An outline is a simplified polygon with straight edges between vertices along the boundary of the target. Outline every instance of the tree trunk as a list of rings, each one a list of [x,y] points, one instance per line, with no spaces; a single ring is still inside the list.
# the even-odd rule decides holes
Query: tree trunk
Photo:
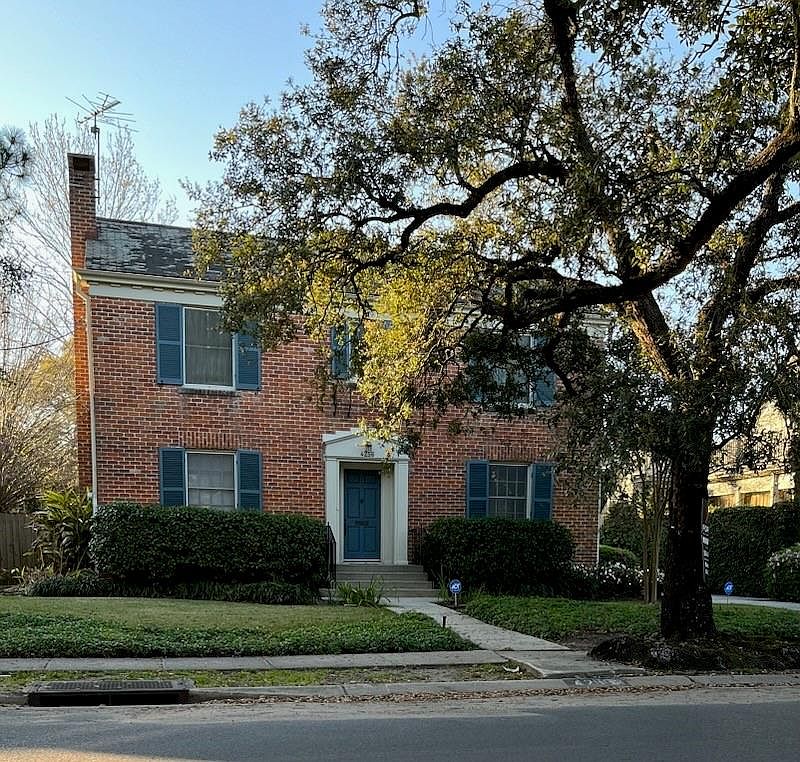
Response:
[[[703,574],[701,525],[707,492],[710,454],[688,459],[685,451],[673,459],[672,488],[665,569],[664,592],[661,607],[661,634],[670,640],[683,640],[700,637],[711,637],[717,634],[713,619],[711,596]],[[698,451],[686,442],[686,446],[696,456]]]

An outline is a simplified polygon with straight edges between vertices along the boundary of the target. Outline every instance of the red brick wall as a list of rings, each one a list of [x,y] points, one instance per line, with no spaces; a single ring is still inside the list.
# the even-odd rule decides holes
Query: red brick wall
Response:
[[[92,299],[99,503],[124,498],[145,502],[159,501],[158,449],[165,446],[223,450],[256,449],[262,453],[264,472],[264,503],[266,511],[302,511],[324,519],[324,468],[322,434],[353,428],[366,411],[351,392],[341,391],[335,406],[330,400],[321,405],[312,381],[319,359],[315,346],[305,338],[262,358],[262,390],[224,393],[192,391],[156,383],[154,305],[148,302],[96,297]],[[511,422],[487,417],[467,435],[450,437],[445,426],[426,432],[422,445],[411,461],[409,483],[409,529],[422,527],[439,515],[464,513],[464,461],[475,458],[523,462],[543,461],[554,434],[535,418]],[[570,527],[578,544],[578,561],[593,562],[596,558],[597,507],[595,491],[578,499],[569,493],[564,479],[557,479],[554,500],[554,518]]]

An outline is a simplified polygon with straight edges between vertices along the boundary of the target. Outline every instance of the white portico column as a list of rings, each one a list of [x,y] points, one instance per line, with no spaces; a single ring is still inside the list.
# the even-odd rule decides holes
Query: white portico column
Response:
[[[339,500],[340,488],[339,477],[340,467],[338,459],[334,457],[325,457],[325,493],[326,521],[332,529],[336,542],[336,562],[341,564],[343,557],[343,538],[341,534],[342,521]]]
[[[394,515],[395,519],[394,534],[394,563],[399,565],[408,564],[408,501],[409,459],[407,455],[401,454],[394,463]]]

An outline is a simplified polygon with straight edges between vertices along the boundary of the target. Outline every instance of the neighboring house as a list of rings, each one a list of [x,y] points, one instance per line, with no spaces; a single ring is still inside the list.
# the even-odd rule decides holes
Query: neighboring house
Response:
[[[757,470],[737,466],[741,445],[737,440],[730,441],[723,449],[709,477],[709,504],[711,508],[747,505],[756,506],[770,506],[777,502],[792,501],[794,493],[794,475],[786,470],[785,457],[788,447],[788,431],[785,418],[773,404],[766,404],[760,413],[756,427],[757,433],[772,440],[774,455]]]
[[[201,281],[188,274],[193,266],[190,229],[96,218],[93,156],[68,155],[69,169],[74,304],[79,478],[100,504],[119,499],[168,505],[206,505],[222,509],[307,513],[328,522],[336,538],[338,561],[365,561],[405,565],[422,529],[434,519],[445,515],[551,517],[570,528],[577,544],[577,561],[597,561],[597,493],[589,489],[576,496],[547,460],[555,436],[537,413],[510,422],[487,412],[466,435],[452,436],[444,425],[427,431],[413,457],[362,438],[356,423],[369,412],[347,384],[321,403],[311,381],[325,351],[305,336],[276,351],[263,354],[249,336],[222,334],[217,329],[221,301],[214,272]],[[334,375],[347,376],[346,358],[341,351],[334,353]],[[532,396],[548,395],[547,388],[536,388]]]

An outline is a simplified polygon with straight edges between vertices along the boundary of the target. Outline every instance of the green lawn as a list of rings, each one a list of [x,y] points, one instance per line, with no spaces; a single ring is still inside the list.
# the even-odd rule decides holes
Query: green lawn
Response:
[[[0,675],[0,690],[19,691],[34,682],[113,679],[118,680],[154,679],[162,680],[189,679],[198,687],[236,687],[330,685],[361,683],[383,683],[481,680],[515,680],[529,678],[530,674],[521,670],[515,673],[504,670],[500,664],[478,664],[448,667],[364,668],[282,670],[273,669],[255,670],[208,671],[204,670],[160,670],[112,671],[105,673],[94,671],[26,671]]]
[[[477,596],[466,605],[465,613],[489,623],[546,639],[555,640],[602,634],[625,634],[635,636],[646,636],[658,632],[659,607],[638,602],[622,601],[581,601],[547,598],[532,598],[505,596]],[[775,639],[800,642],[800,612],[763,607],[721,604],[714,607],[714,616],[719,632],[724,635]]]
[[[397,615],[385,609],[362,608],[327,605],[311,606],[274,606],[218,602],[130,598],[36,598],[1,596],[0,601],[0,657],[71,657],[273,655],[459,650],[469,649],[473,646],[423,615],[409,614]]]

